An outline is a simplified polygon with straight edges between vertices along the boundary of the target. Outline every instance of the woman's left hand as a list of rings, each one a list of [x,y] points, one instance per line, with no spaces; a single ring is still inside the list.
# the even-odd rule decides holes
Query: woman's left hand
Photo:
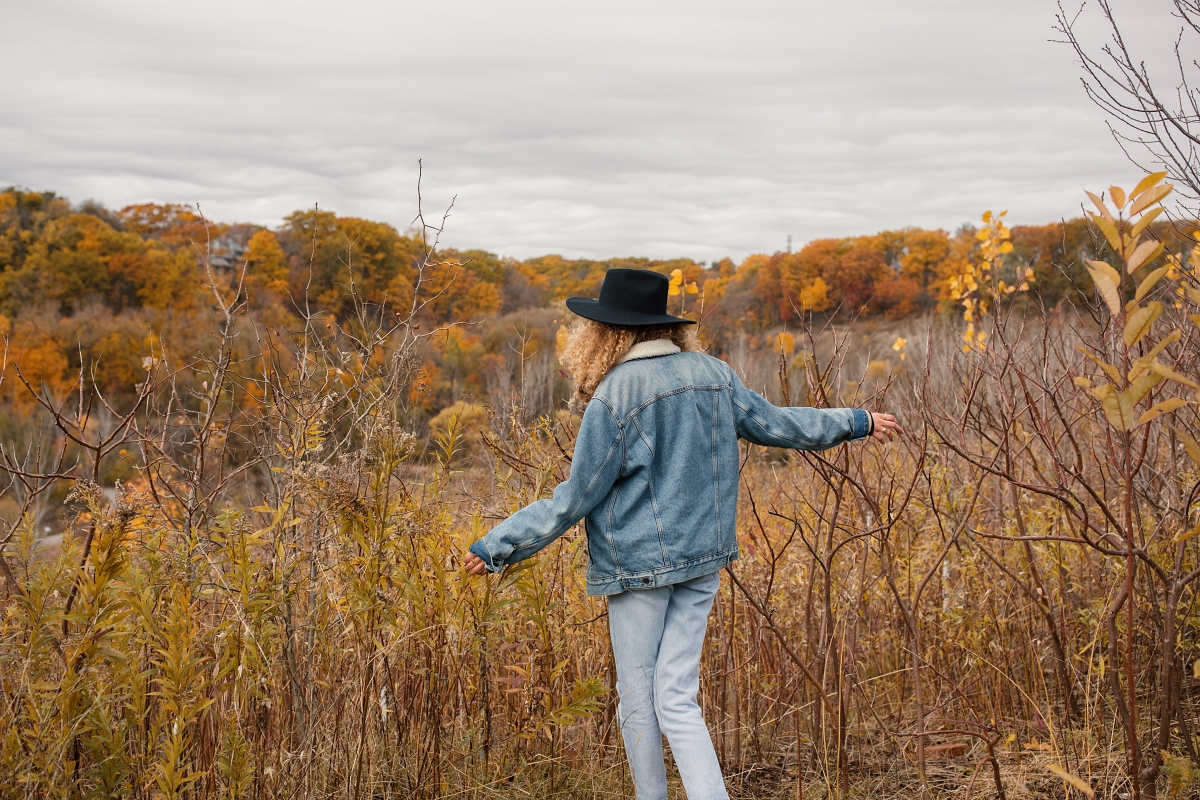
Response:
[[[872,412],[874,427],[873,438],[881,442],[889,442],[896,436],[902,434],[902,429],[893,415],[889,414]]]
[[[484,561],[476,554],[469,551],[463,561],[463,568],[469,575],[480,575],[486,572],[486,566]]]

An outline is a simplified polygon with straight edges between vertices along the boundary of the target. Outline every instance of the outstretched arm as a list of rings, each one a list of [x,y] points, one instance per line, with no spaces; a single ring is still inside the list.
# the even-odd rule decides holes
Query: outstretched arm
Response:
[[[872,437],[885,442],[901,432],[895,418],[886,414],[870,414],[864,410],[847,408],[819,409],[804,407],[777,407],[755,392],[745,387],[735,373],[730,369],[733,388],[734,417],[738,436],[748,441],[765,446],[807,450],[823,450],[844,442]]]
[[[500,570],[506,565],[528,558],[552,542],[591,511],[608,493],[620,472],[623,456],[622,435],[615,416],[602,401],[593,399],[587,406],[576,441],[569,479],[555,487],[552,497],[537,501],[525,507],[495,527],[485,536],[473,544],[462,565],[471,574]]]

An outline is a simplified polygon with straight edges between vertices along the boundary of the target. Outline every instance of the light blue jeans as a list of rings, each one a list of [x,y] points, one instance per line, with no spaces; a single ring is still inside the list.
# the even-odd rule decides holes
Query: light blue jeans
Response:
[[[690,800],[727,800],[728,796],[712,741],[696,699],[699,686],[699,664],[710,610],[721,580],[719,571],[676,584],[641,590],[630,590],[608,597],[609,626],[617,671],[618,714],[638,800],[667,800],[667,788],[662,737],[665,733]]]

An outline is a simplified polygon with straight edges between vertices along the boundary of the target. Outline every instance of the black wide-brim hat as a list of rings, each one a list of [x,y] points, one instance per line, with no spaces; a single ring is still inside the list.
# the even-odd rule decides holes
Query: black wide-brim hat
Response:
[[[609,324],[634,327],[668,324],[695,324],[695,321],[666,314],[669,288],[669,280],[661,274],[646,270],[615,268],[606,272],[598,300],[578,297],[569,298],[566,303],[569,310],[587,319]]]

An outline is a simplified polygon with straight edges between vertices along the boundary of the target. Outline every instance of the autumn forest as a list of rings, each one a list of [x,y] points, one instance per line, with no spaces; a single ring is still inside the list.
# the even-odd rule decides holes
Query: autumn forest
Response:
[[[206,268],[222,281],[242,279],[251,315],[264,325],[295,326],[303,315],[320,314],[331,324],[342,324],[357,302],[393,314],[410,309],[415,264],[425,246],[415,231],[326,211],[296,211],[279,230],[207,220],[187,206],[144,204],[111,211],[94,202],[75,205],[53,194],[9,189],[0,194],[0,310],[8,340],[20,343],[20,356],[35,387],[45,384],[61,394],[75,383],[81,363],[93,365],[95,384],[109,392],[127,391],[137,383],[144,359],[163,347],[181,357],[196,345],[213,303]],[[483,251],[443,249],[424,279],[421,319],[441,333],[427,340],[416,402],[425,421],[456,402],[501,397],[512,387],[521,360],[541,357],[542,385],[551,379],[557,329],[568,322],[562,301],[569,296],[595,296],[607,268],[629,267],[681,274],[682,290],[672,301],[683,315],[703,320],[706,345],[722,358],[743,349],[771,349],[773,336],[797,329],[798,318],[845,325],[854,320],[912,321],[930,313],[946,314],[959,304],[953,284],[979,256],[981,242],[973,225],[952,232],[911,228],[843,239],[815,240],[793,253],[754,254],[737,263],[727,259],[705,265],[686,258],[659,260],[631,257],[594,261],[549,255],[521,261]],[[1003,290],[1019,288],[1024,302],[1048,307],[1091,297],[1084,255],[1107,247],[1082,218],[1059,223],[1011,228],[1011,248],[998,271]],[[564,392],[560,385],[538,397],[539,414],[560,406]],[[1173,227],[1170,235],[1187,237],[1188,227]],[[890,349],[872,357],[895,359]]]
[[[461,570],[468,545],[566,478],[580,418],[567,407],[568,377],[557,357],[570,336],[566,297],[595,295],[608,268],[655,269],[670,278],[669,310],[699,322],[699,343],[775,404],[891,410],[904,422],[900,440],[799,453],[743,444],[737,531],[740,558],[723,571],[702,654],[699,700],[733,798],[1195,797],[1200,783],[1200,442],[1200,298],[1198,225],[1166,211],[1175,186],[1160,172],[1083,196],[1083,217],[1039,226],[1009,225],[1005,212],[977,210],[978,223],[951,232],[912,228],[809,242],[796,250],[720,260],[512,258],[445,247],[446,218],[421,209],[409,229],[317,209],[292,212],[277,229],[207,220],[194,206],[145,204],[116,209],[19,188],[0,193],[0,796],[18,798],[631,798],[604,603],[583,590],[588,544],[578,525],[534,557],[475,580]]]

